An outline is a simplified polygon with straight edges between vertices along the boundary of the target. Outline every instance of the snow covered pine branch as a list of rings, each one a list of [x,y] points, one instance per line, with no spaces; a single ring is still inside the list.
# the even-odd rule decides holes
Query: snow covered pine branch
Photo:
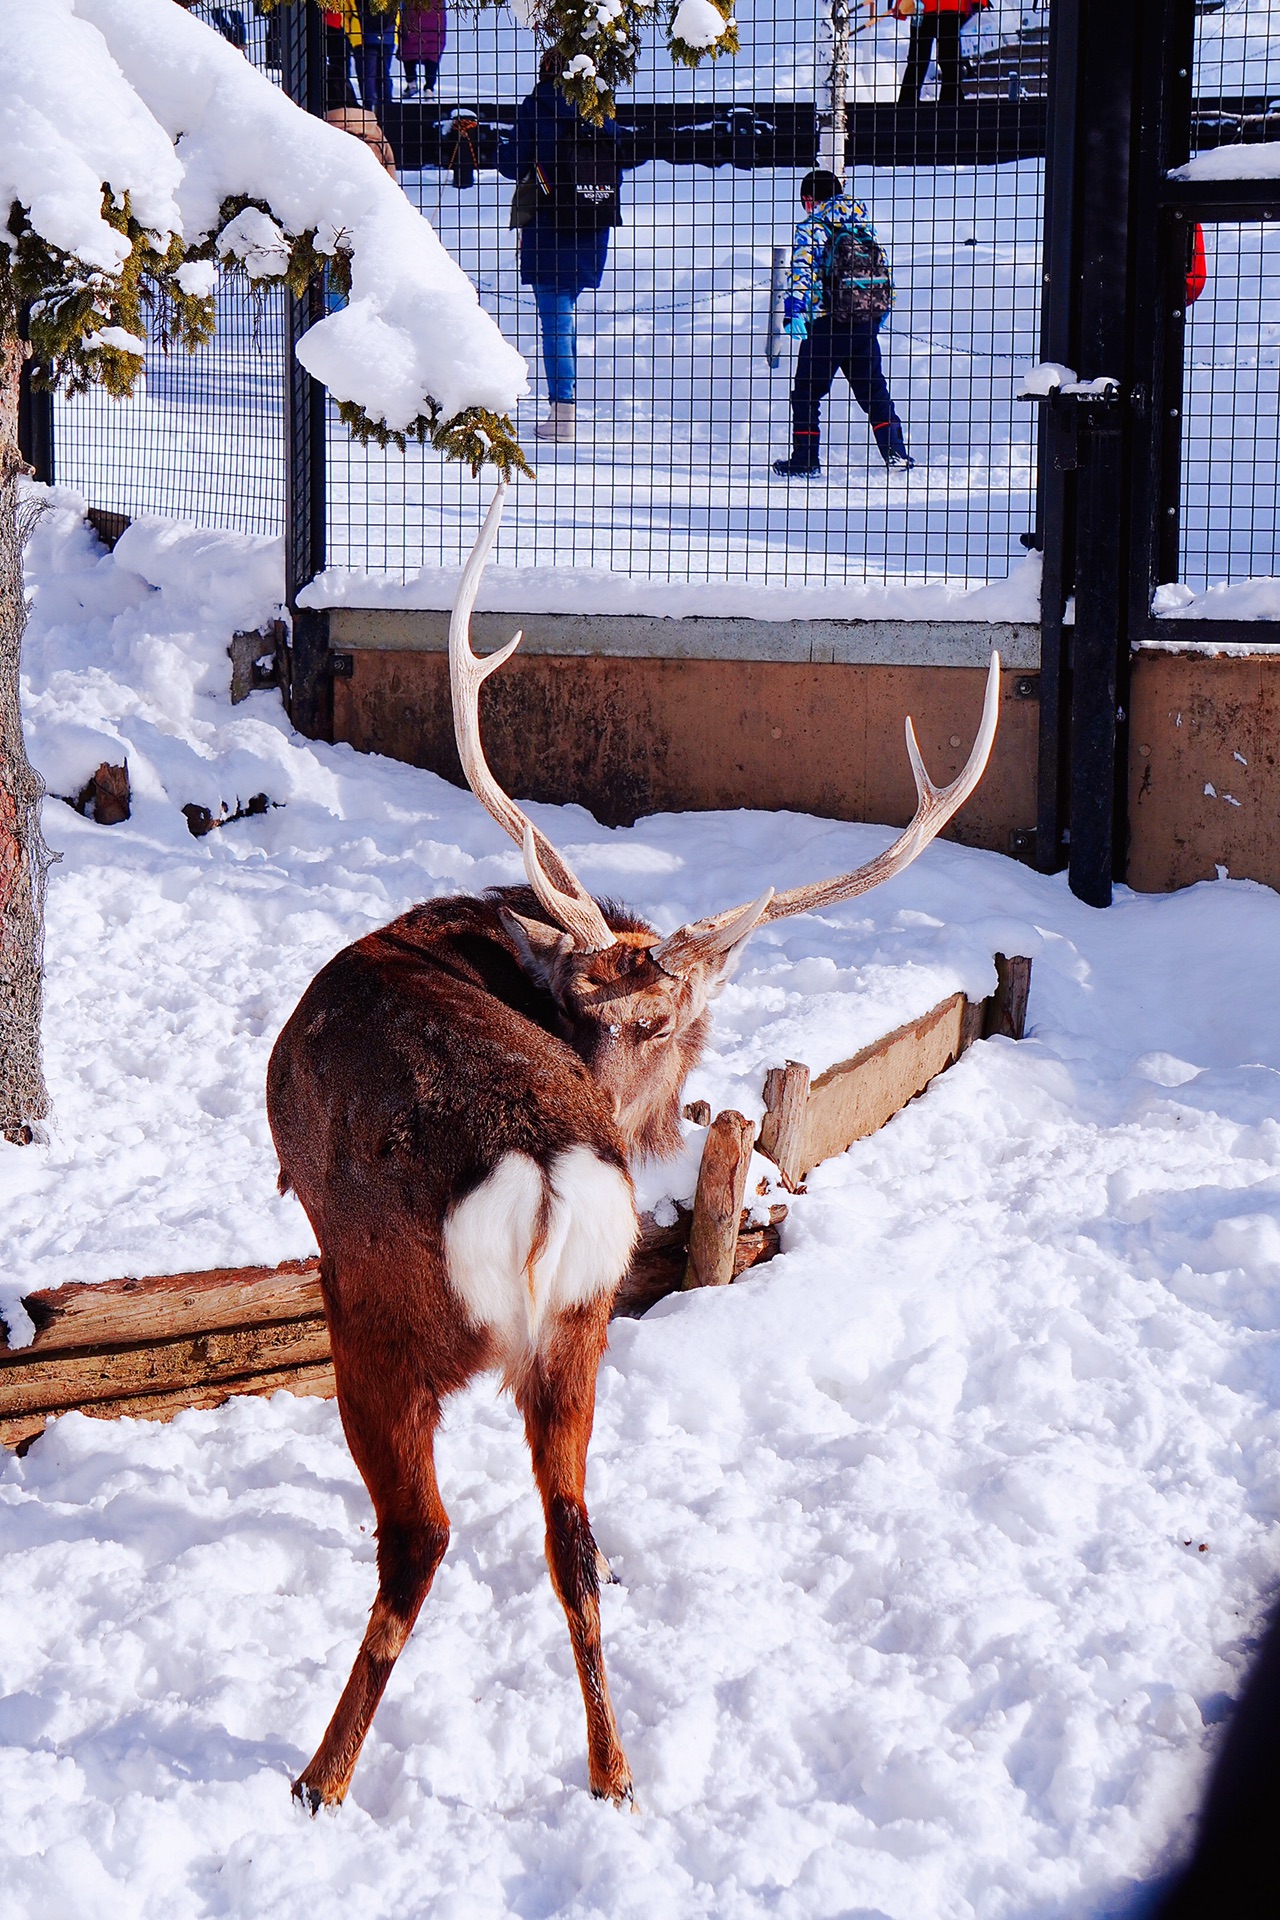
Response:
[[[632,80],[642,37],[651,26],[659,23],[673,60],[692,68],[706,59],[738,52],[739,44],[732,0],[510,0],[511,11],[562,59],[558,87],[586,118],[597,123],[614,114],[616,89]],[[481,5],[502,5],[504,0],[480,0]]]
[[[0,113],[0,194],[10,222],[0,239],[7,306],[29,303],[31,347],[42,373],[72,387],[99,380],[116,393],[129,392],[141,366],[146,305],[164,303],[173,337],[192,345],[212,329],[216,262],[239,262],[256,283],[285,281],[297,290],[324,265],[350,302],[312,327],[297,349],[304,366],[328,387],[355,432],[383,439],[427,438],[447,454],[508,471],[521,460],[508,413],[526,386],[526,370],[428,225],[360,143],[302,112],[218,35],[168,0],[40,0],[12,12],[0,54],[4,83]]]
[[[489,462],[505,476],[524,463],[508,414],[527,385],[525,361],[506,341],[428,225],[360,142],[300,110],[217,34],[169,0],[34,0],[6,10],[0,53],[0,392],[0,1133],[12,1141],[31,1140],[47,1107],[39,1056],[41,894],[47,857],[39,833],[40,786],[22,744],[17,670],[24,615],[20,562],[18,412],[19,378],[28,355],[41,381],[75,391],[97,382],[119,396],[131,392],[143,366],[149,312],[158,312],[171,342],[194,348],[213,331],[217,265],[238,263],[255,283],[285,282],[298,292],[324,267],[349,301],[309,330],[296,349],[304,366],[327,387],[354,433],[383,441],[418,437],[478,469]]]

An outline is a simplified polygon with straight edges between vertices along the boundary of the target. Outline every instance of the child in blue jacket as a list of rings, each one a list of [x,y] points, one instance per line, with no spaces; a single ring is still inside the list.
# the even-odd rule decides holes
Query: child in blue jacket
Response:
[[[793,435],[791,456],[773,462],[773,473],[785,478],[814,477],[820,472],[819,406],[832,387],[837,370],[843,371],[856,399],[868,417],[880,453],[890,471],[913,467],[882,369],[877,333],[893,297],[888,264],[876,243],[865,205],[845,192],[839,179],[829,171],[815,170],[801,180],[800,197],[806,215],[795,231],[784,323],[787,334],[801,341],[791,399]],[[833,286],[833,269],[842,233],[855,238],[840,296]]]

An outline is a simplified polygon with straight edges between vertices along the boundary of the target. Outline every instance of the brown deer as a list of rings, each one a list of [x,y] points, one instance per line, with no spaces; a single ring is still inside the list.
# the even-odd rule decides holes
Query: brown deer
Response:
[[[449,1525],[434,1471],[433,1440],[443,1401],[482,1369],[498,1367],[521,1412],[544,1509],[549,1572],[567,1618],[586,1711],[591,1792],[623,1804],[633,1792],[609,1697],[601,1649],[598,1582],[602,1569],[585,1508],[584,1481],[598,1369],[613,1301],[638,1231],[628,1162],[673,1151],[680,1138],[680,1087],[705,1046],[709,1000],[721,987],[743,942],[758,923],[849,898],[887,880],[920,854],[979,782],[997,729],[998,658],[993,655],[979,735],[965,770],[945,791],[928,782],[909,719],[906,740],[920,795],[916,817],[888,850],[857,871],[722,912],[664,937],[627,909],[591,898],[563,859],[494,781],[479,745],[478,690],[521,639],[481,660],[470,649],[470,615],[502,510],[500,487],[460,583],[449,639],[456,736],[466,778],[476,796],[522,849],[529,884],[431,900],[337,954],[310,985],[274,1047],[266,1089],[283,1190],[295,1189],[316,1232],[342,1424],[376,1512],[378,1591],[352,1673],[319,1748],[292,1790],[312,1810],[342,1802],[378,1702],[446,1550]]]

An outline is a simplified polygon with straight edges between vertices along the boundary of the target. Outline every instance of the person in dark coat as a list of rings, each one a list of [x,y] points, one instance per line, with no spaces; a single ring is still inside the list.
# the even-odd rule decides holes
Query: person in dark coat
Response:
[[[610,228],[621,224],[619,201],[620,164],[614,122],[594,128],[560,92],[555,81],[561,57],[551,50],[543,55],[536,87],[520,104],[514,128],[499,146],[498,165],[503,176],[522,183],[533,205],[520,228],[520,281],[532,288],[538,310],[543,358],[550,400],[549,416],[534,429],[539,439],[570,443],[576,438],[576,302],[583,291],[600,287],[606,261]]]
[[[962,28],[973,13],[989,6],[989,0],[916,0],[905,12],[901,0],[897,11],[900,18],[910,18],[909,47],[898,99],[899,106],[914,105],[919,101],[935,52],[939,78],[938,104],[955,106],[963,100],[960,36]]]

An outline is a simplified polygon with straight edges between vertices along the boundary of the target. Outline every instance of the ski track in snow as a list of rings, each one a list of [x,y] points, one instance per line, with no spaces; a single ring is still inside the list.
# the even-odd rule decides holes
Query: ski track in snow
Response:
[[[624,1584],[603,1593],[607,1663],[643,1812],[633,1819],[591,1801],[570,1645],[541,1560],[541,1521],[514,1409],[486,1381],[451,1404],[439,1455],[454,1539],[337,1818],[303,1819],[287,1793],[337,1701],[375,1589],[370,1511],[331,1404],[278,1396],[154,1423],[65,1418],[0,1474],[0,1620],[7,1690],[0,1707],[5,1913],[130,1919],[571,1916],[1072,1920],[1126,1910],[1173,1860],[1280,1565],[1276,1326],[1280,1324],[1280,904],[1266,888],[1227,881],[1089,911],[1064,886],[997,856],[938,843],[905,876],[863,901],[773,927],[750,943],[689,1094],[758,1111],[763,1067],[790,1056],[824,1066],[956,989],[988,990],[993,949],[1035,954],[1029,1038],[983,1043],[878,1135],[818,1170],[792,1204],[783,1257],[730,1290],[674,1299],[615,1331],[603,1369],[589,1490],[598,1538]],[[307,979],[337,947],[421,896],[514,878],[519,860],[475,802],[427,773],[293,737],[271,693],[228,706],[228,635],[272,612],[280,563],[272,543],[143,522],[107,557],[58,493],[32,544],[26,702],[34,758],[58,793],[127,753],[136,800],[129,824],[102,829],[51,798],[47,1050],[56,1114],[48,1147],[0,1152],[7,1302],[38,1284],[306,1253],[314,1243],[296,1202],[277,1197],[261,1087],[270,1042]],[[887,829],[754,813],[659,818],[610,832],[577,809],[534,808],[594,887],[626,896],[662,925],[868,858]],[[178,809],[264,791],[283,805],[195,842]],[[690,1189],[698,1135],[672,1173],[647,1176],[646,1197]]]

